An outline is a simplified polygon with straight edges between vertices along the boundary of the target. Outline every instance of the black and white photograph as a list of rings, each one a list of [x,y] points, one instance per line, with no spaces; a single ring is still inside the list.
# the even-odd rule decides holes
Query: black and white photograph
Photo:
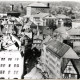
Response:
[[[80,79],[80,1],[78,0],[0,0],[0,79]]]

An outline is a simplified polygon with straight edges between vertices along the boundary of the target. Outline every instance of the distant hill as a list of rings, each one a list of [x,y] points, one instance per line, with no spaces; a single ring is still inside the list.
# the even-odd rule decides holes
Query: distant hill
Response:
[[[14,6],[15,11],[23,12],[25,15],[25,11],[23,11],[26,10],[27,5],[33,2],[31,1],[0,1],[0,13],[5,13],[9,11],[10,11],[10,6],[8,5],[13,4],[14,4],[15,8]],[[50,7],[52,7],[52,10],[54,6],[61,6],[70,7],[74,9],[77,7],[79,10],[80,8],[80,3],[76,2],[68,1],[63,1],[59,2],[42,2],[45,4],[50,3]],[[20,7],[21,9],[21,3],[23,5],[24,10],[23,10],[21,11]]]

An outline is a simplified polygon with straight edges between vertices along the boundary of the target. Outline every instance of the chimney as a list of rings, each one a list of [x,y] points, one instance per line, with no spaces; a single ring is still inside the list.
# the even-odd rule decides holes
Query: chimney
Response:
[[[15,10],[14,9],[14,5],[12,4],[9,6],[11,7],[11,11]]]
[[[48,2],[47,5],[48,9],[50,6],[50,4]]]

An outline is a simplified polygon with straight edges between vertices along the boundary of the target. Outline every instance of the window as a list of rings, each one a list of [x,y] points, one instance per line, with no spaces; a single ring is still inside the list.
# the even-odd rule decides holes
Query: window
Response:
[[[14,64],[14,67],[16,67],[16,64]]]
[[[0,64],[0,67],[5,67],[5,64]]]
[[[1,69],[0,74],[4,74],[5,72],[6,71],[2,70]]]
[[[20,58],[17,58],[17,62],[19,59]]]
[[[1,61],[4,61],[5,59],[6,58],[1,58]]]
[[[3,75],[5,72],[6,71],[3,71]]]
[[[11,71],[8,71],[8,73],[9,75]]]
[[[8,61],[11,61],[12,59],[13,58],[8,58]]]
[[[7,65],[10,67],[11,67],[11,64]]]
[[[71,71],[71,68],[69,66],[68,70]]]
[[[14,64],[14,67],[19,67],[19,64]]]
[[[50,62],[49,64],[54,70],[55,68]]]
[[[75,74],[71,74],[71,78],[74,79],[75,79]]]
[[[2,74],[2,70],[0,70],[0,74]]]
[[[57,64],[57,67],[60,68],[60,66],[61,65]]]
[[[66,73],[64,74],[64,78],[65,78],[69,79],[69,75],[70,74]]]
[[[3,64],[3,67],[5,67],[5,64]]]
[[[18,71],[14,71],[14,74],[18,74]]]
[[[18,59],[20,58],[15,58],[16,61],[20,60]]]
[[[55,64],[55,61],[51,58],[49,58],[51,61],[52,62]]]

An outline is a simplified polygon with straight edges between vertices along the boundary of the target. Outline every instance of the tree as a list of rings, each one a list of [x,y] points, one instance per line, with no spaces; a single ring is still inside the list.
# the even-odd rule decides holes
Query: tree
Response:
[[[47,19],[46,22],[47,26],[54,31],[57,27],[54,19]]]

